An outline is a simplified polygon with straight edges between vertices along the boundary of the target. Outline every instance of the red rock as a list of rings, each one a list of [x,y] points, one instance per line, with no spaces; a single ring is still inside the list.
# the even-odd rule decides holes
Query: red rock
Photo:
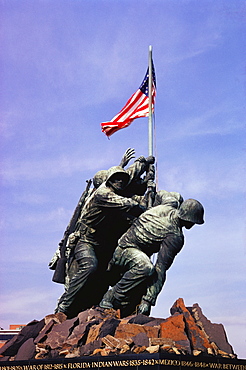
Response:
[[[2,354],[0,357],[0,361],[9,361],[10,360],[10,356],[2,356]]]
[[[135,324],[143,325],[154,320],[154,319],[155,318],[151,317],[141,314],[140,314],[132,316],[129,320],[128,323]]]
[[[80,348],[80,356],[82,356],[91,355],[95,350],[100,349],[100,348],[102,345],[102,341],[103,340],[99,339],[97,341],[91,342],[86,345],[82,345]]]
[[[203,331],[197,326],[194,319],[187,308],[185,307],[183,299],[179,298],[174,304],[171,309],[171,314],[173,315],[177,312],[183,314],[184,319],[186,327],[187,335],[190,342],[191,348],[192,350],[196,350],[204,352],[208,352],[207,351],[208,348],[212,348],[210,343]]]
[[[157,353],[159,350],[159,345],[154,345],[156,346],[150,346],[146,348],[146,351],[152,354],[153,353]]]
[[[115,318],[116,317],[110,317],[109,319],[105,320],[104,321],[102,324],[99,335],[99,338],[102,338],[108,335],[112,335],[112,337],[115,333],[116,329],[120,323],[120,320]]]
[[[60,351],[59,352],[59,356],[65,356],[69,354],[69,349],[64,349]]]
[[[64,313],[60,312],[59,313],[53,314],[52,314],[45,316],[44,321],[45,319],[45,323],[46,325],[51,321],[53,321],[57,323],[61,323],[65,321],[67,318],[67,317]]]
[[[72,330],[74,322],[78,319],[77,318],[76,316],[75,318],[64,321],[63,323],[54,325],[51,331],[48,333],[47,338],[44,343],[47,345],[49,345],[51,349],[60,349],[70,334]]]
[[[71,335],[66,339],[66,343],[69,345],[77,345],[79,341],[80,343],[85,342],[88,331],[87,329],[90,324],[90,323],[86,322],[88,323],[82,323],[75,327]]]
[[[52,319],[51,318],[48,322],[40,332],[38,336],[35,338],[34,343],[36,344],[40,342],[41,342],[47,338],[47,334],[49,333],[56,321]]]
[[[140,332],[142,333],[138,333],[136,336],[132,337],[132,339],[135,345],[141,347],[146,346],[144,347],[148,347],[149,345],[149,339],[145,332]]]
[[[120,354],[123,354],[129,351],[130,351],[130,346],[126,344],[124,345],[123,346],[120,351]]]
[[[153,319],[152,317],[152,320],[145,324],[143,325],[148,326],[160,326],[161,323],[166,321],[166,319],[162,318],[164,319],[159,318]]]
[[[138,314],[131,317],[128,321],[128,323],[132,323],[142,325],[152,326],[156,326],[160,325],[161,322],[165,321],[165,319],[159,318],[150,317],[142,314]]]
[[[194,319],[196,323],[206,334],[210,342],[212,342],[216,343],[216,344],[220,350],[224,351],[227,353],[234,354],[232,346],[229,344],[227,338],[225,330],[223,325],[221,324],[211,323],[202,312],[202,310],[199,306],[198,304],[194,304],[192,307],[188,307],[188,309]]]
[[[137,354],[144,352],[146,350],[146,346],[137,346],[133,348],[132,352],[136,353]]]
[[[107,337],[102,338],[102,342],[106,345],[106,347],[112,348],[121,349],[126,345],[128,345],[132,343],[132,342],[131,338],[129,341],[128,339],[116,338],[110,335],[105,336]]]
[[[102,321],[101,323],[97,325],[93,325],[90,329],[87,337],[85,345],[86,344],[88,344],[98,339],[99,337],[101,327],[103,323]]]
[[[48,353],[49,353],[49,349],[43,344],[42,343],[38,343],[36,346],[36,352],[37,352],[35,356],[35,359],[41,359],[46,358]]]
[[[170,317],[160,324],[160,338],[163,338],[170,339],[174,342],[176,347],[180,349],[183,348],[189,353],[191,353],[190,341],[189,340],[186,334],[185,329],[185,324],[184,315],[182,314],[175,313],[174,315]]]
[[[101,356],[109,356],[111,352],[112,353],[116,352],[116,351],[115,349],[107,348],[102,348],[100,352]]]
[[[99,320],[103,320],[105,317],[105,315],[103,311],[95,309],[88,309],[88,310],[80,312],[78,315],[79,322],[82,323],[97,319]]]
[[[100,354],[101,356],[102,349],[100,348],[98,348],[94,350],[92,354],[95,355]]]
[[[168,338],[149,338],[149,346],[153,346],[158,345],[162,346],[173,347],[175,346],[175,342],[172,339]]]
[[[80,323],[87,322],[95,319],[102,320],[108,319],[112,317],[114,317],[118,319],[120,318],[119,313],[121,311],[117,310],[118,311],[111,309],[105,310],[99,307],[95,308],[92,308],[85,311],[81,312],[78,314],[78,318]]]
[[[35,357],[36,347],[34,343],[33,338],[30,338],[26,341],[25,341],[19,349],[15,357],[15,361],[24,360],[29,360]]]
[[[115,333],[115,337],[118,338],[125,338],[123,339],[131,338],[135,336],[140,333],[147,333],[145,334],[149,337],[158,337],[159,331],[159,327],[153,327],[135,324],[120,324],[117,328]]]
[[[34,320],[26,325],[20,332],[19,334],[15,336],[11,339],[1,348],[0,349],[0,355],[7,356],[15,356],[22,345],[26,341],[30,338],[36,338],[37,336],[44,326],[45,320],[44,322],[44,319],[40,321]]]
[[[25,359],[30,360],[35,356],[36,359],[55,359],[62,355],[73,357],[96,354],[105,355],[121,353],[143,352],[147,349],[154,352],[158,350],[178,354],[192,354],[197,355],[204,352],[210,355],[215,355],[232,358],[233,354],[232,347],[228,344],[223,326],[219,324],[212,324],[202,313],[200,308],[197,304],[190,308],[186,308],[182,299],[178,299],[171,308],[171,317],[164,319],[149,317],[142,315],[132,315],[120,320],[119,311],[96,308],[92,308],[80,313],[77,317],[68,320],[63,313],[48,315],[41,322],[35,321],[28,324],[20,333],[5,344],[0,350],[0,361],[8,361],[19,360]]]
[[[183,314],[177,314],[170,317],[160,324],[160,337],[163,338],[169,338],[173,340],[174,341],[184,340],[188,340],[187,336],[185,332],[185,324]]]

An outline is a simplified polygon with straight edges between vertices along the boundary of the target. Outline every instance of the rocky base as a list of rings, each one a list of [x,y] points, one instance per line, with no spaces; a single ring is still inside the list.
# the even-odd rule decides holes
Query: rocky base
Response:
[[[232,346],[228,343],[223,325],[211,323],[203,314],[199,305],[195,304],[191,307],[185,307],[183,299],[179,298],[171,308],[171,316],[166,319],[150,317],[143,315],[135,315],[120,319],[120,311],[104,310],[98,307],[86,310],[73,319],[67,319],[65,314],[60,313],[48,315],[40,321],[34,320],[22,329],[20,333],[6,343],[0,350],[0,361],[47,360],[82,357],[83,356],[126,356],[143,353],[148,354],[162,353],[190,356],[213,356],[233,359],[237,357],[234,353]]]

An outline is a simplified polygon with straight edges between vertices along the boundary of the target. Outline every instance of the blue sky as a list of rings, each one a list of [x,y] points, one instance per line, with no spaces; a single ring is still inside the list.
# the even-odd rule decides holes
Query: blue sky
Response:
[[[245,232],[245,76],[246,2],[241,0],[151,0],[21,0],[1,0],[1,66],[0,70],[1,88],[0,106],[1,144],[1,255],[0,326],[7,329],[10,324],[22,324],[52,313],[63,287],[52,282],[52,274],[47,265],[61,238],[88,179],[97,171],[118,164],[125,148],[134,147],[137,155],[148,155],[147,118],[136,119],[129,128],[119,131],[108,140],[100,129],[100,122],[110,120],[123,106],[140,85],[147,69],[149,44],[153,46],[153,55],[157,79],[157,93],[155,117],[155,151],[158,167],[158,188],[181,193],[185,199],[192,198],[200,200],[205,208],[205,224],[185,231],[186,243],[168,273],[167,281],[152,312],[154,316],[168,317],[170,308],[176,299],[183,297],[187,307],[197,302],[212,322],[223,323],[230,343],[240,358],[246,358],[245,265],[246,257]]]

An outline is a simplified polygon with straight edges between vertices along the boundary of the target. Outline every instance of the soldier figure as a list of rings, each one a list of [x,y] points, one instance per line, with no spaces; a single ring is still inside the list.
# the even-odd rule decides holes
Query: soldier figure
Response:
[[[141,302],[137,312],[149,315],[151,305],[155,305],[157,297],[161,290],[166,278],[166,272],[171,265],[175,257],[180,251],[184,244],[184,236],[181,228],[189,229],[195,224],[203,224],[204,209],[201,203],[193,199],[189,199],[182,202],[182,197],[177,193],[170,193],[168,197],[163,193],[159,195],[159,202],[164,204],[157,205],[143,213],[120,239],[110,264],[110,268],[113,273],[118,270],[121,274],[121,278],[104,296],[100,303],[100,307],[107,308],[121,309],[123,317],[131,314],[136,306]],[[155,266],[151,263],[150,256],[158,251],[157,262]]]
[[[134,218],[139,216],[145,209],[136,200],[120,195],[126,188],[130,181],[138,178],[149,166],[154,161],[153,157],[147,159],[140,157],[135,163],[129,173],[119,166],[116,166],[107,171],[107,180],[96,189],[91,196],[89,196],[82,210],[80,220],[79,239],[74,249],[74,254],[78,267],[77,271],[73,274],[69,280],[67,289],[59,300],[58,305],[55,312],[64,312],[69,317],[73,316],[71,308],[78,295],[81,297],[79,311],[87,308],[94,304],[98,304],[108,287],[106,276],[99,275],[106,270],[108,263],[111,258],[119,238],[128,228]],[[95,276],[103,276],[99,279],[105,279],[105,282],[99,280],[96,291],[88,293],[88,287],[95,286],[91,281],[95,280]]]

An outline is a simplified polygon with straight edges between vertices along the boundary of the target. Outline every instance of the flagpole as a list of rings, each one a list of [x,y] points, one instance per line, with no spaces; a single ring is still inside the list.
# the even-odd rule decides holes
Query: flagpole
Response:
[[[148,63],[148,72],[149,76],[148,81],[148,88],[149,106],[148,131],[148,152],[149,156],[153,156],[153,127],[152,118],[153,114],[152,105],[152,86],[153,82],[152,69],[152,47],[150,44],[149,48]],[[147,209],[151,208],[153,205],[153,199],[152,194],[153,196],[154,183],[152,180],[148,180],[148,185],[147,183],[149,193],[148,194],[148,202]]]
[[[152,79],[153,81],[152,72],[152,47],[150,44],[149,49],[148,60],[149,74],[148,87],[149,105],[149,109],[148,128],[148,148],[149,156],[152,155],[153,155],[153,127],[152,118],[153,114],[152,109]]]

